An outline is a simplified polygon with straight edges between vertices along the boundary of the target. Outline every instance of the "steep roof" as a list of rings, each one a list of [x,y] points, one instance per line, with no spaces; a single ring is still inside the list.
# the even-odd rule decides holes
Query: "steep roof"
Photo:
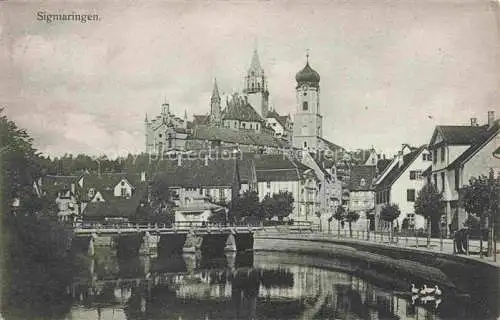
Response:
[[[377,161],[377,171],[380,173],[384,171],[391,162],[391,160],[389,159],[381,159]]]
[[[295,160],[285,156],[286,155],[278,155],[270,154],[268,155],[255,155],[254,158],[255,168],[258,182],[269,181],[298,181],[304,172],[312,169]]]
[[[197,188],[201,186],[211,186],[216,187],[227,186],[231,186],[234,168],[234,159],[224,159],[208,160],[206,164],[204,160],[200,159],[184,159],[179,166],[178,161],[166,159],[167,160],[158,160],[155,165],[154,175],[164,176],[172,187],[176,187]],[[239,161],[240,178],[243,183],[247,183],[250,176],[250,164],[248,160],[243,159]]]
[[[344,148],[342,148],[342,147],[335,144],[329,141],[324,138],[319,137],[319,139],[325,143],[328,147],[329,148],[332,150],[344,150]]]
[[[79,176],[69,176],[51,175],[47,175],[43,177],[41,187],[42,193],[44,193],[49,199],[53,199],[57,198],[58,193],[62,191],[67,191],[71,189],[71,185],[74,184],[76,185]]]
[[[436,128],[431,139],[430,147],[437,145],[434,142],[436,138],[438,133],[442,136],[443,142],[449,145],[470,145],[475,143],[477,139],[481,137],[487,130],[488,126],[487,125],[481,126],[457,126],[439,125],[441,126],[436,126]]]
[[[475,137],[475,140],[471,146],[466,150],[449,165],[448,168],[456,168],[468,160],[472,156],[478,152],[484,145],[486,143],[496,136],[500,130],[500,125],[498,119],[493,125],[493,126]]]
[[[140,186],[146,182],[141,183],[140,178],[140,174],[136,173],[130,173],[122,172],[120,173],[104,173],[100,175],[94,174],[87,174],[83,175],[83,187],[80,188],[81,192],[81,196],[83,201],[88,201],[92,200],[88,198],[88,191],[92,188],[101,193],[103,197],[106,201],[109,199],[114,197],[113,195],[114,187],[123,179],[129,182],[133,189],[139,190]],[[133,190],[133,195],[135,192]]]
[[[230,102],[229,100],[227,107],[223,110],[222,117],[223,120],[234,120],[250,122],[257,122],[262,123],[263,121],[262,117],[257,113],[247,100],[235,94]]]
[[[248,130],[249,131],[238,130],[227,128],[223,128],[207,126],[197,126],[188,137],[188,140],[197,140],[220,141],[236,144],[265,146],[276,147],[281,147],[284,145],[280,140],[273,136]]]
[[[373,189],[373,180],[376,176],[377,169],[376,166],[362,165],[358,165],[351,168],[351,172],[349,186],[349,191],[367,191]],[[362,180],[365,180],[363,185]]]
[[[426,147],[425,145],[413,150],[407,154],[403,155],[403,163],[401,166],[397,163],[379,183],[378,182],[377,188],[382,188],[390,187],[413,162],[420,154]]]

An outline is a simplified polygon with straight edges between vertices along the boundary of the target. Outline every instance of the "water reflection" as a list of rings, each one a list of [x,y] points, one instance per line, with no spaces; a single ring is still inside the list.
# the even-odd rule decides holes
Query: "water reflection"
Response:
[[[46,303],[45,307],[35,306],[21,314],[18,309],[10,312],[10,316],[3,314],[6,319],[46,318],[51,319],[187,319],[479,319],[496,318],[477,303],[471,304],[467,298],[445,295],[439,302],[434,298],[413,297],[407,292],[396,292],[390,289],[391,285],[371,278],[352,276],[357,266],[350,262],[332,259],[310,258],[298,255],[274,253],[264,254],[231,254],[215,257],[192,254],[173,256],[166,258],[138,257],[120,258],[110,252],[103,251],[98,253],[95,259],[83,259],[75,266],[73,282],[64,282],[63,290],[56,290],[41,278],[39,283],[27,273],[22,273],[32,285],[45,288],[54,298]],[[15,296],[23,301],[36,301],[30,295],[31,291],[35,297],[40,294],[39,290],[25,290]],[[22,278],[15,278],[20,284]],[[57,277],[51,273],[51,279]]]
[[[138,257],[122,260],[111,256],[88,263],[88,276],[78,278],[68,290],[75,303],[67,319],[91,318],[106,319],[289,319],[404,319],[477,318],[465,304],[452,297],[442,300],[440,306],[436,307],[435,302],[416,301],[404,293],[396,293],[383,289],[357,277],[341,272],[307,266],[311,263],[287,254],[281,262],[274,253],[272,256],[248,253],[241,255],[232,254],[215,258],[193,254],[163,258]]]

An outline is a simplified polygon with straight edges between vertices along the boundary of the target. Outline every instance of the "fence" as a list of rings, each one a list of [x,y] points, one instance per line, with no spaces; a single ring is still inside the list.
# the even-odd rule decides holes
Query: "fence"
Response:
[[[293,225],[286,225],[264,228],[268,231],[296,233],[319,233],[329,237],[341,239],[348,239],[358,241],[368,241],[374,243],[378,243],[390,246],[406,248],[416,248],[420,249],[453,254],[461,254],[469,256],[475,256],[489,261],[498,262],[497,256],[500,252],[498,249],[495,255],[491,249],[491,254],[488,253],[488,241],[483,241],[482,253],[481,250],[480,240],[467,237],[464,241],[463,253],[459,253],[454,239],[436,238],[427,239],[426,235],[422,233],[415,234],[394,232],[380,232],[357,230],[350,232],[347,226],[341,229],[331,228],[321,228],[320,226],[309,221],[295,221]],[[497,243],[496,248],[500,248]]]

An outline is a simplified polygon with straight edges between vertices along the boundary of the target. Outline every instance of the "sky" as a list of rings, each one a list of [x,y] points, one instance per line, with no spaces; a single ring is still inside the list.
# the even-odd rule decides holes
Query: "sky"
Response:
[[[487,122],[487,110],[500,111],[500,54],[499,11],[492,1],[440,0],[431,1],[417,0],[384,1],[376,0],[328,1],[66,1],[22,1],[0,0],[0,104],[7,116],[29,132],[35,141],[35,146],[47,154],[81,153],[114,156],[145,151],[144,116],[157,116],[164,99],[178,116],[208,113],[213,82],[216,77],[221,92],[228,94],[242,90],[244,74],[250,65],[253,49],[258,50],[261,63],[268,77],[271,103],[279,113],[293,115],[296,109],[295,74],[304,67],[306,51],[310,52],[310,64],[321,76],[321,108],[325,138],[350,150],[374,146],[378,151],[392,155],[405,143],[416,145],[428,143],[435,126],[441,124],[470,124],[470,117],[477,117],[480,124]],[[98,14],[100,20],[84,23],[73,21],[37,21],[37,12],[58,13]]]

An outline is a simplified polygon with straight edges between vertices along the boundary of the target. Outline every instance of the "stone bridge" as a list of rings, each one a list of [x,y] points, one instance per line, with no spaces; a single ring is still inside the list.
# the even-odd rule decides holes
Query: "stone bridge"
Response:
[[[139,224],[125,223],[117,224],[75,223],[74,228],[74,236],[72,246],[76,251],[85,252],[90,256],[94,256],[95,246],[101,246],[114,247],[119,255],[149,254],[168,255],[178,253],[199,251],[214,254],[221,253],[225,251],[243,251],[253,249],[253,236],[256,231],[262,230],[262,227],[253,225],[233,225],[211,224],[196,222],[184,222],[171,224]]]

